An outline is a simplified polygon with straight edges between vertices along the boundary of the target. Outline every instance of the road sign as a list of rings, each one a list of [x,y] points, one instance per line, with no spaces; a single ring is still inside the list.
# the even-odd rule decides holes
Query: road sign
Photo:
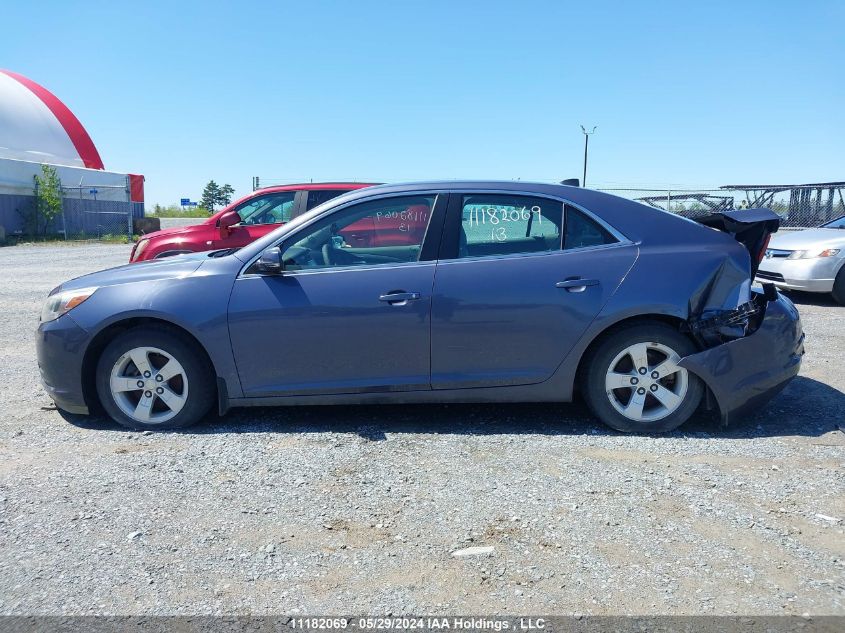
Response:
[[[180,203],[182,207],[183,206],[190,206],[191,204],[191,202],[189,198],[182,198]]]

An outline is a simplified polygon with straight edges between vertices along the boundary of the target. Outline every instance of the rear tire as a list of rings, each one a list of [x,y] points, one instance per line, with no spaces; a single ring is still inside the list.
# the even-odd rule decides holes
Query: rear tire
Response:
[[[108,344],[99,358],[96,370],[96,385],[99,398],[108,415],[120,425],[137,430],[163,430],[187,427],[199,421],[211,408],[215,398],[214,375],[202,352],[193,341],[189,341],[169,328],[157,326],[144,326],[129,330],[119,335]]]
[[[832,291],[832,296],[837,303],[841,305],[845,305],[845,264],[840,269],[835,279]]]
[[[701,401],[704,389],[702,381],[692,373],[675,365],[678,359],[698,351],[692,341],[667,324],[658,322],[644,323],[640,322],[621,327],[607,336],[596,345],[585,360],[581,389],[590,409],[603,423],[619,431],[634,433],[661,433],[671,431],[686,422],[696,411]]]

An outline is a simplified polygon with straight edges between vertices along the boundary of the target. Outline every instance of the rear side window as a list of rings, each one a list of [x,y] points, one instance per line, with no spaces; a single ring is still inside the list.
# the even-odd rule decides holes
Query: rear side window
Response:
[[[462,207],[461,230],[459,238],[459,257],[471,257],[555,251],[561,249],[562,202],[547,199],[515,195],[479,194],[464,196]]]
[[[563,245],[563,249],[572,249],[589,247],[615,243],[618,241],[612,234],[594,220],[574,207],[567,205]]]
[[[308,211],[313,208],[345,193],[347,193],[347,190],[314,190],[308,191],[306,207]]]

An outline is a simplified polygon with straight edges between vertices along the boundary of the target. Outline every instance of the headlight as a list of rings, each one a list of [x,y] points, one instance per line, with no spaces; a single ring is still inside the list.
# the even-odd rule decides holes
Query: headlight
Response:
[[[134,250],[133,257],[133,261],[138,260],[144,250],[145,250],[149,243],[149,239],[141,239],[137,244]]]
[[[90,287],[60,292],[48,297],[42,309],[40,320],[42,323],[56,319],[82,303],[90,297],[97,289],[97,287]]]
[[[786,258],[792,260],[799,259],[804,259],[824,257],[832,257],[838,255],[841,249],[825,249],[823,250],[803,250],[795,251]]]

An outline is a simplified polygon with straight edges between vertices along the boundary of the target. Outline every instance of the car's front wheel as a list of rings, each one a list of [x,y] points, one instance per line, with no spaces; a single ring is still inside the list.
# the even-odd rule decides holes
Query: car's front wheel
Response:
[[[840,268],[840,269],[835,279],[832,291],[832,295],[835,301],[841,305],[845,305],[845,266]]]
[[[697,351],[692,341],[667,324],[655,322],[634,324],[622,327],[601,340],[586,360],[587,365],[582,375],[582,391],[592,412],[608,426],[623,432],[658,433],[673,430],[688,420],[699,406],[704,391],[701,379],[676,364],[681,358]]]
[[[209,411],[214,399],[213,374],[196,346],[170,329],[158,327],[141,327],[126,331],[111,341],[100,356],[96,371],[96,385],[99,398],[108,415],[118,423],[129,428],[162,430],[185,427],[196,423]]]

